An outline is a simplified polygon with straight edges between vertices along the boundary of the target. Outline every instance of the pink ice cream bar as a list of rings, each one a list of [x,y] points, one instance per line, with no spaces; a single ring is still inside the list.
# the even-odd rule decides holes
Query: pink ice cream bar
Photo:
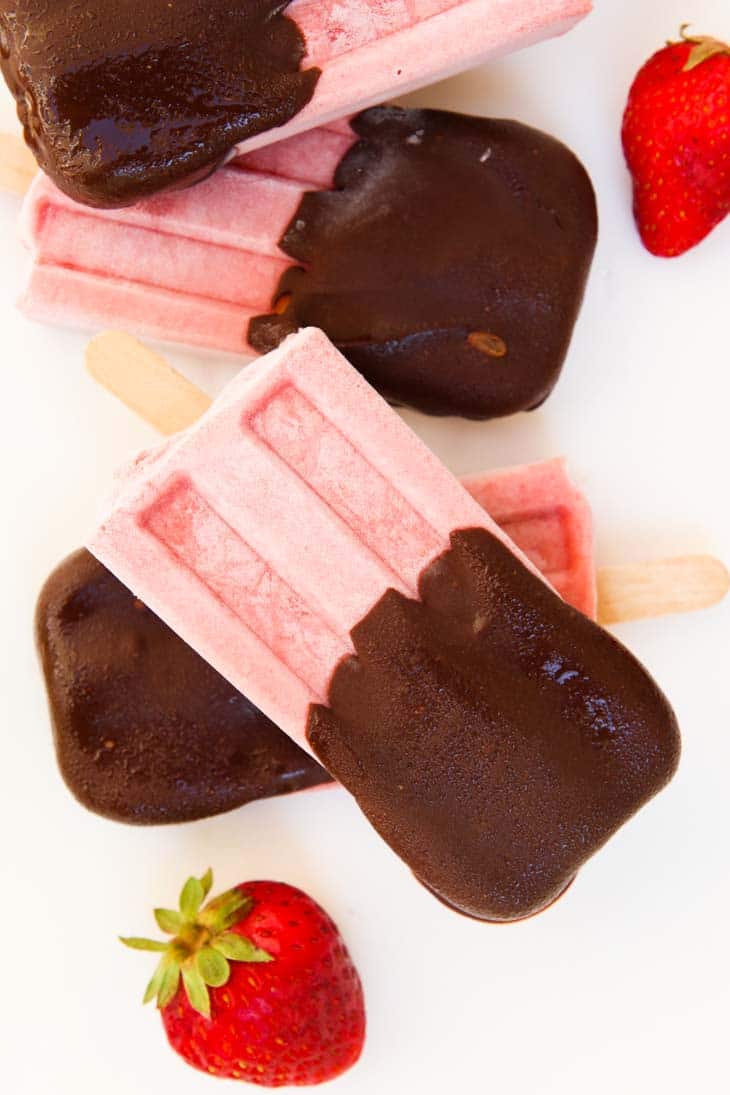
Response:
[[[592,8],[589,0],[292,0],[207,0],[204,20],[196,0],[129,0],[117,5],[104,0],[85,6],[41,3],[37,0],[4,0],[0,5],[4,47],[0,65],[17,102],[27,139],[40,164],[66,194],[86,204],[107,207],[126,205],[162,190],[201,180],[236,149],[249,151],[454,74],[489,59],[568,30]]]
[[[43,173],[36,176],[22,208],[22,233],[34,261],[19,304],[32,319],[93,330],[119,327],[162,340],[239,353],[253,353],[247,342],[248,322],[271,305],[279,279],[290,263],[277,244],[309,187],[331,187],[335,168],[356,137],[344,122],[281,142],[231,162],[194,188],[161,194],[129,208],[105,210],[85,207],[67,197]]]
[[[288,12],[303,32],[308,49],[303,63],[321,68],[321,74],[311,102],[278,132],[260,134],[240,146],[238,151],[249,151],[435,82],[569,30],[592,10],[592,0],[294,0]]]
[[[559,598],[495,523],[317,330],[305,330],[243,372],[193,428],[126,471],[89,548],[120,580],[350,791],[376,829],[429,889],[464,913],[485,919],[514,920],[550,905],[586,859],[673,775],[680,751],[676,722],[667,701],[642,667],[615,639]]]
[[[504,543],[510,543],[482,508],[316,330],[307,331],[244,370],[194,428],[119,477],[119,493],[88,547],[113,573],[303,747],[309,748],[305,731],[310,705],[324,702],[335,665],[354,651],[349,633],[390,587],[413,596],[421,573],[448,546],[451,529],[483,527]]]
[[[597,605],[593,523],[589,502],[569,476],[564,458],[557,458],[537,463],[495,470],[461,478],[460,482],[566,601],[591,618],[596,617]]]
[[[555,138],[518,123],[441,112],[382,107],[243,156],[195,188],[162,194],[126,209],[96,210],[74,203],[42,175],[34,182],[23,210],[24,235],[34,260],[20,306],[33,318],[93,328],[114,326],[152,337],[238,353],[267,352],[300,327],[319,326],[364,376],[389,400],[431,413],[487,418],[536,407],[545,399],[558,379],[577,317],[596,240],[596,204],[590,180],[576,156]]]

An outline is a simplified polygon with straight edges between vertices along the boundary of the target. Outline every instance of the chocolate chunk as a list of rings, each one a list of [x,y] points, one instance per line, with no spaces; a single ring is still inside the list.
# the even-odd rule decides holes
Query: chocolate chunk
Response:
[[[311,99],[319,74],[318,70],[298,71],[306,46],[296,23],[282,15],[290,0],[116,0],[0,0],[0,65],[15,97],[27,140],[41,166],[61,189],[78,201],[101,207],[125,206],[161,190],[200,180],[212,171],[239,141],[289,121]]]
[[[328,704],[311,709],[307,736],[321,762],[351,791],[375,828],[430,889],[455,908],[482,919],[513,920],[541,910],[563,891],[586,859],[671,778],[679,759],[680,741],[675,717],[667,701],[642,666],[612,636],[565,603],[485,529],[454,532],[449,549],[420,575],[420,603],[390,590],[352,632],[356,655],[338,665],[330,684]]]
[[[85,550],[70,555],[48,578],[37,606],[36,631],[49,700],[58,762],[68,787],[87,808],[115,820],[140,824],[181,822],[211,816],[252,801],[330,781],[324,770],[166,626]]]
[[[271,314],[251,320],[248,340],[256,350],[267,352],[300,326],[320,326],[357,369],[388,399],[432,414],[484,419],[536,407],[548,396],[559,376],[579,310],[596,241],[598,216],[591,181],[575,155],[553,138],[521,124],[433,111],[383,107],[363,112],[351,124],[361,139],[342,159],[335,176],[335,191],[307,192],[279,245],[299,264],[284,273]]]

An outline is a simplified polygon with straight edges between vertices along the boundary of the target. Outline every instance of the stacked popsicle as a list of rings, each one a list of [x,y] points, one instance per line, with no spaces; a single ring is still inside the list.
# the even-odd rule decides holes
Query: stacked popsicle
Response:
[[[67,197],[44,173],[36,175],[22,212],[23,235],[33,257],[33,266],[20,305],[34,319],[95,329],[123,327],[164,340],[241,353],[252,352],[246,337],[249,320],[269,309],[288,262],[277,245],[308,187],[332,185],[335,168],[355,139],[346,122],[298,136],[234,161],[194,188],[160,195],[125,210],[102,210],[85,207]]]

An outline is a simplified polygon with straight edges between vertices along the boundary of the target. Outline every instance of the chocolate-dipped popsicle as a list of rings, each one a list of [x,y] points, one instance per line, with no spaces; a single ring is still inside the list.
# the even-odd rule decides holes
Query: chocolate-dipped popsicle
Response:
[[[297,263],[279,281],[273,314],[252,319],[248,339],[255,349],[266,353],[299,327],[319,326],[358,370],[389,400],[433,414],[459,414],[469,418],[489,418],[534,408],[545,400],[559,377],[578,314],[596,242],[597,214],[592,184],[583,166],[568,148],[547,134],[518,123],[430,110],[416,111],[389,107],[367,111],[350,122],[360,140],[347,153],[335,171],[334,190],[306,193],[279,244]]]
[[[453,533],[449,548],[420,574],[417,599],[390,589],[352,631],[355,654],[335,668],[325,703],[310,709],[306,737],[323,765],[350,790],[375,828],[429,888],[458,910],[481,919],[514,920],[541,910],[561,895],[585,860],[672,778],[679,756],[679,736],[670,706],[646,671],[613,637],[559,599],[489,531],[475,527]]]
[[[110,207],[127,204],[159,190],[202,178],[237,145],[254,146],[319,125],[479,63],[491,56],[566,30],[591,9],[590,0],[509,0],[471,0],[297,0],[174,0],[0,0],[0,64],[17,102],[28,140],[42,165],[68,194],[89,204]]]
[[[252,801],[330,781],[326,772],[136,598],[89,553],[81,549],[60,564],[45,583],[36,609],[36,635],[46,684],[58,763],[65,782],[85,807],[115,820],[139,824],[183,822],[215,815]]]
[[[670,705],[643,668],[615,639],[564,603],[478,505],[317,330],[306,330],[238,376],[194,428],[126,470],[89,545],[97,557],[301,745],[312,750],[355,796],[371,822],[431,890],[462,911],[483,919],[513,920],[543,909],[563,890],[584,861],[671,779],[679,757],[679,733]],[[387,746],[386,724],[405,731]]]
[[[317,323],[386,398],[432,413],[487,418],[533,407],[547,396],[559,376],[579,310],[596,239],[596,205],[590,180],[574,154],[558,141],[525,125],[441,112],[378,108],[361,114],[351,122],[305,134],[227,166],[201,186],[112,213],[82,210],[46,180],[37,180],[24,207],[22,223],[35,261],[20,305],[32,318],[97,328],[111,327],[236,352],[268,349],[301,324]]]
[[[206,0],[204,7],[194,0],[122,0],[73,3],[68,0],[0,0],[0,64],[17,102],[26,137],[41,166],[68,195],[84,203],[107,206],[125,205],[167,187],[193,182],[211,173],[238,141],[289,121],[312,97],[319,71],[299,71],[305,48],[302,32],[282,12],[289,5],[281,0]]]

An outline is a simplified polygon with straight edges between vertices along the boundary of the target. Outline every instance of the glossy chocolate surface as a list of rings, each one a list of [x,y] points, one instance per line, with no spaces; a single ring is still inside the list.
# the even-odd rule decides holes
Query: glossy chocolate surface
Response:
[[[493,920],[517,920],[545,908],[564,890],[583,863],[671,778],[679,759],[680,741],[675,717],[667,701],[643,667],[612,636],[565,603],[485,529],[454,532],[450,548],[421,574],[419,602],[390,590],[352,632],[356,655],[338,665],[330,685],[328,705],[311,709],[307,736],[322,764],[350,790],[375,828],[429,888],[447,903],[474,917]]]
[[[535,407],[547,397],[558,379],[581,303],[597,236],[596,203],[590,179],[573,153],[552,137],[518,123],[433,111],[381,107],[361,113],[351,124],[361,139],[345,156],[336,171],[334,191],[307,192],[279,245],[299,264],[284,273],[276,295],[281,307],[249,324],[249,342],[265,353],[298,327],[320,326],[357,369],[389,400],[433,414],[485,419]]]
[[[81,549],[58,566],[44,586],[37,606],[36,633],[46,682],[58,760],[65,782],[87,808],[116,820],[140,824],[180,822],[214,815],[251,801],[330,781],[321,767],[168,628],[87,551]]]
[[[41,166],[61,189],[78,201],[105,207],[126,205],[164,189],[194,182],[209,174],[239,141],[288,121],[310,100],[319,75],[317,70],[299,71],[306,45],[296,24],[284,15],[287,0],[87,0],[0,0],[0,64],[16,101],[27,140]]]

